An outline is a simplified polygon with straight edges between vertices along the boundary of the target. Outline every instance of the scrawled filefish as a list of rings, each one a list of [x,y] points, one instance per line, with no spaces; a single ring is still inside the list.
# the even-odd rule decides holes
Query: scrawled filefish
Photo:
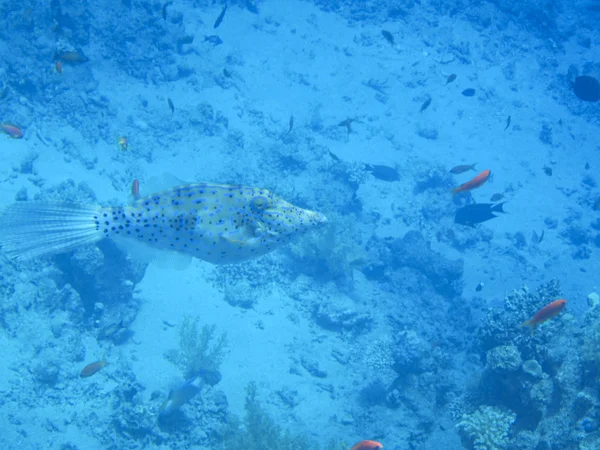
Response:
[[[0,218],[0,246],[9,257],[21,260],[49,254],[61,253],[108,238],[117,240],[141,242],[155,248],[188,255],[216,264],[234,263],[258,257],[281,247],[292,239],[326,223],[326,217],[320,213],[299,208],[283,200],[266,189],[233,185],[199,183],[180,186],[139,199],[133,205],[120,207],[83,206],[55,203],[24,202],[11,205]]]

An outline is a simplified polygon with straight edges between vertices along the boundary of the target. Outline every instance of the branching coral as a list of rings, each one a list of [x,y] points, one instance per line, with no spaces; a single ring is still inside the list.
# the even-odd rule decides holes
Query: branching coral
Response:
[[[199,318],[186,317],[179,328],[180,347],[179,350],[173,350],[167,353],[166,358],[179,367],[187,380],[198,375],[203,371],[218,371],[226,352],[227,344],[226,333],[222,333],[219,337],[215,336],[216,330],[216,326],[211,326],[205,325],[199,330],[198,328]]]
[[[247,388],[245,405],[246,415],[243,423],[236,419],[232,419],[224,432],[223,449],[228,450],[294,450],[319,449],[320,447],[301,434],[293,434],[288,431],[284,432],[261,406],[257,398],[257,392],[255,383],[250,383]],[[323,450],[343,450],[348,446],[341,446],[332,442]]]
[[[509,411],[490,406],[481,406],[473,413],[469,415],[465,414],[456,426],[463,439],[470,443],[473,450],[495,450],[508,448],[508,434],[511,426],[516,419],[516,414]]]

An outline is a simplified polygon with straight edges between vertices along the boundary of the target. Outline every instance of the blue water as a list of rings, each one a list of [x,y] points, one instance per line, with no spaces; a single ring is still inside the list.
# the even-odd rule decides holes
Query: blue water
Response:
[[[4,132],[0,136],[0,207],[26,201],[121,205],[132,204],[131,184],[138,179],[141,197],[180,183],[207,182],[265,187],[294,205],[326,214],[329,223],[256,260],[224,266],[125,248],[107,240],[69,252],[22,261],[0,254],[0,447],[4,449],[348,449],[361,440],[379,441],[386,449],[600,449],[600,308],[596,307],[600,264],[599,111],[593,84],[576,90],[578,77],[600,78],[599,37],[600,2],[400,1],[389,2],[236,0],[227,3],[202,1],[39,2],[4,0],[0,5],[0,119]],[[454,222],[458,210],[503,202],[503,208],[469,226]],[[551,302],[564,298],[568,305],[531,331],[519,325]],[[489,169],[492,173],[481,186],[453,195],[450,191]],[[474,168],[451,173],[452,167],[475,164]]]

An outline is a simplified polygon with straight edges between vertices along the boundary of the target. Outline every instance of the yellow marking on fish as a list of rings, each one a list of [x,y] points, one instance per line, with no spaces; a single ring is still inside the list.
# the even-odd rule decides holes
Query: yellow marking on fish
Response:
[[[23,202],[10,206],[0,220],[0,245],[9,256],[20,259],[64,252],[107,238],[117,238],[140,242],[155,248],[186,254],[216,264],[229,264],[255,258],[277,249],[296,237],[325,224],[328,220],[320,213],[296,207],[265,189],[235,185],[199,183],[180,186],[139,199],[134,205],[119,207],[80,206]]]

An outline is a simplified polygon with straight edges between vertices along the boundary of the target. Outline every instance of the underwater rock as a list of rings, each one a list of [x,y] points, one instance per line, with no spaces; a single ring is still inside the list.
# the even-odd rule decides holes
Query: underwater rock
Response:
[[[450,260],[443,255],[431,249],[431,245],[423,236],[419,231],[410,231],[401,239],[394,239],[389,246],[390,250],[389,257],[390,261],[386,262],[394,269],[398,269],[402,267],[408,267],[419,271],[430,281],[437,292],[444,296],[453,297],[461,295],[462,291],[461,279],[463,274],[464,263],[462,259],[454,260]]]

